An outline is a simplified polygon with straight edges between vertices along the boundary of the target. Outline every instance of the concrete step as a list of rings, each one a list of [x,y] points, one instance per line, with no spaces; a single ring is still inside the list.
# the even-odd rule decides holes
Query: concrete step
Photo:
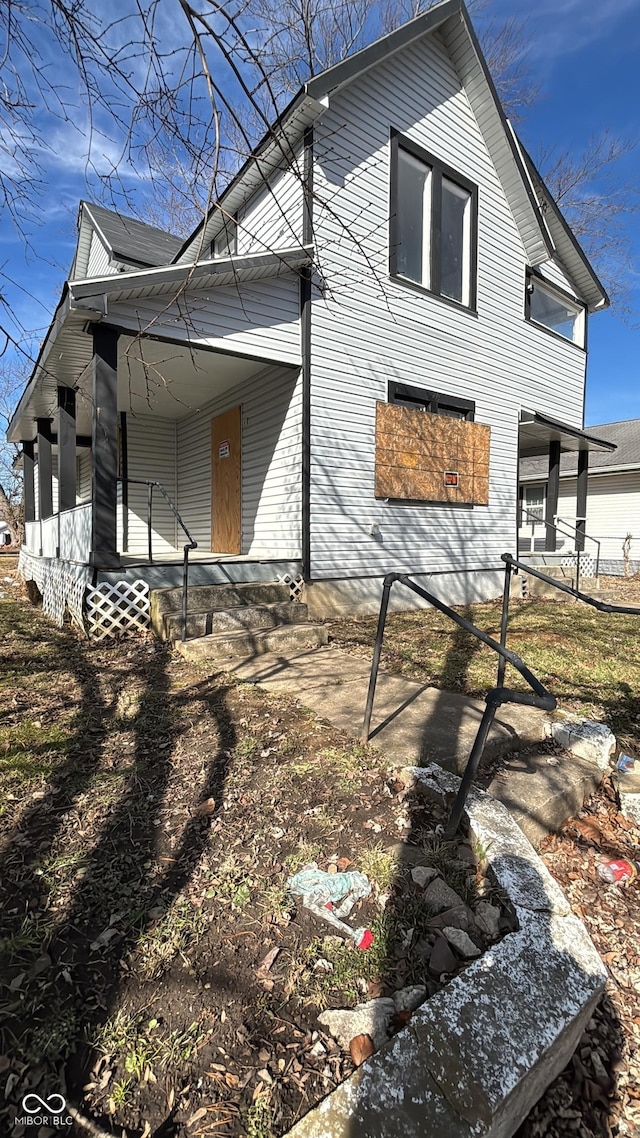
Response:
[[[239,631],[214,633],[183,642],[176,640],[175,647],[185,659],[195,662],[243,657],[263,656],[266,652],[276,654],[293,652],[328,644],[328,629],[322,624],[303,623],[283,625],[274,628],[253,630],[247,629]]]
[[[284,603],[290,601],[290,589],[288,585],[275,582],[252,581],[240,583],[193,585],[188,588],[187,604],[189,612],[205,612],[222,610],[243,605],[263,605],[275,603]],[[182,588],[151,589],[150,596],[151,623],[157,635],[162,627],[162,618],[165,614],[182,612]]]
[[[596,763],[569,753],[553,754],[531,750],[509,756],[487,788],[489,793],[504,804],[531,843],[536,846],[549,834],[557,831],[567,819],[577,814],[582,808],[585,801],[599,786],[605,773]]]
[[[234,605],[227,609],[187,613],[187,637],[191,639],[217,633],[247,630],[272,629],[278,626],[305,623],[308,619],[308,609],[305,604],[289,601],[260,605]],[[182,636],[182,612],[172,612],[162,615],[160,634],[160,639],[177,640]]]

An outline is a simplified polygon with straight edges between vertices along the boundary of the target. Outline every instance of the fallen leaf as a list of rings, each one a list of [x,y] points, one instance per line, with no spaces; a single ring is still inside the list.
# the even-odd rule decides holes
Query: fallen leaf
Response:
[[[597,844],[602,843],[602,834],[600,828],[593,822],[589,820],[584,820],[578,819],[573,822],[573,826],[580,834],[584,838]]]
[[[402,1009],[395,1013],[391,1021],[391,1029],[395,1032],[402,1030],[407,1024],[411,1018],[412,1013],[410,1009]]]
[[[258,976],[266,974],[271,968],[280,951],[280,947],[277,946],[269,951],[260,963],[257,970]]]
[[[208,1112],[206,1107],[201,1107],[194,1112],[187,1121],[187,1127],[189,1128],[193,1126],[197,1122],[204,1118]]]
[[[359,1067],[365,1060],[373,1055],[375,1050],[371,1037],[367,1034],[361,1034],[354,1037],[351,1041],[349,1047],[352,1060],[355,1066]]]
[[[212,815],[215,811],[215,801],[213,797],[210,797],[198,805],[192,812],[192,817],[199,818],[206,817]]]
[[[353,864],[352,860],[346,857],[338,859],[337,866],[340,872],[344,872]]]

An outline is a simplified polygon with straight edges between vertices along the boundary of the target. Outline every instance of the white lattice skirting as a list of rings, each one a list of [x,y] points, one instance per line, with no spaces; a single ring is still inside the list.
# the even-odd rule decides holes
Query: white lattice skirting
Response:
[[[594,577],[596,572],[596,558],[591,555],[581,553],[580,558],[580,571],[582,576],[587,577]],[[562,559],[561,564],[564,567],[576,567],[578,563],[578,558],[577,553],[572,553]]]
[[[149,625],[149,586],[144,580],[138,580],[132,583],[121,581],[112,584],[103,582],[87,590],[86,601],[86,614],[88,635],[95,639],[116,638],[128,632],[147,629]]]
[[[25,581],[34,581],[43,599],[43,613],[59,627],[63,627],[65,612],[68,611],[73,622],[84,632],[94,639],[117,638],[128,632],[148,629],[150,621],[149,588],[146,582],[139,580],[131,583],[123,581],[112,584],[105,582],[90,587],[91,571],[89,567],[36,556],[22,549],[19,559],[18,572]]]
[[[293,576],[288,573],[281,574],[277,573],[277,581],[282,584],[288,585],[290,590],[290,596],[292,601],[301,601],[304,588],[304,578],[300,575]]]
[[[90,579],[90,570],[88,566],[80,566],[65,562],[35,556],[22,549],[19,558],[18,573],[26,581],[34,581],[43,599],[43,613],[59,627],[63,626],[65,613],[68,609],[72,621],[84,632],[83,601],[85,590]]]

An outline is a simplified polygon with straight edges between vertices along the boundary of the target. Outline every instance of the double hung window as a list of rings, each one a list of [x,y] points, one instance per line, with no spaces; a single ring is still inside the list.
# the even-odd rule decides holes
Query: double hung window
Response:
[[[476,307],[477,187],[404,136],[393,134],[391,144],[390,270],[393,275],[412,282],[432,293],[471,309]]]

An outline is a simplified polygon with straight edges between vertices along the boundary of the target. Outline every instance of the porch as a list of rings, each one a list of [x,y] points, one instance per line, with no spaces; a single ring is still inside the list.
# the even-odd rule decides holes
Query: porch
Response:
[[[592,569],[592,575],[597,576],[600,558],[600,542],[586,531],[589,453],[615,450],[614,444],[575,427],[560,423],[540,413],[522,410],[519,431],[518,553],[518,557],[546,564],[572,564],[579,560]],[[561,455],[568,452],[578,453],[577,492],[573,508],[564,509],[560,491],[560,469]]]
[[[177,571],[182,572],[184,546],[188,545],[195,575],[202,581],[237,580],[252,572],[260,580],[267,571],[273,581],[275,566],[287,572],[299,572],[301,551],[301,386],[299,366],[121,334],[104,326],[94,326],[93,337],[98,350],[74,389],[61,386],[49,393],[51,415],[37,417],[35,439],[22,439],[25,494],[25,553],[90,568],[94,579],[144,578],[151,585],[172,584]]]

